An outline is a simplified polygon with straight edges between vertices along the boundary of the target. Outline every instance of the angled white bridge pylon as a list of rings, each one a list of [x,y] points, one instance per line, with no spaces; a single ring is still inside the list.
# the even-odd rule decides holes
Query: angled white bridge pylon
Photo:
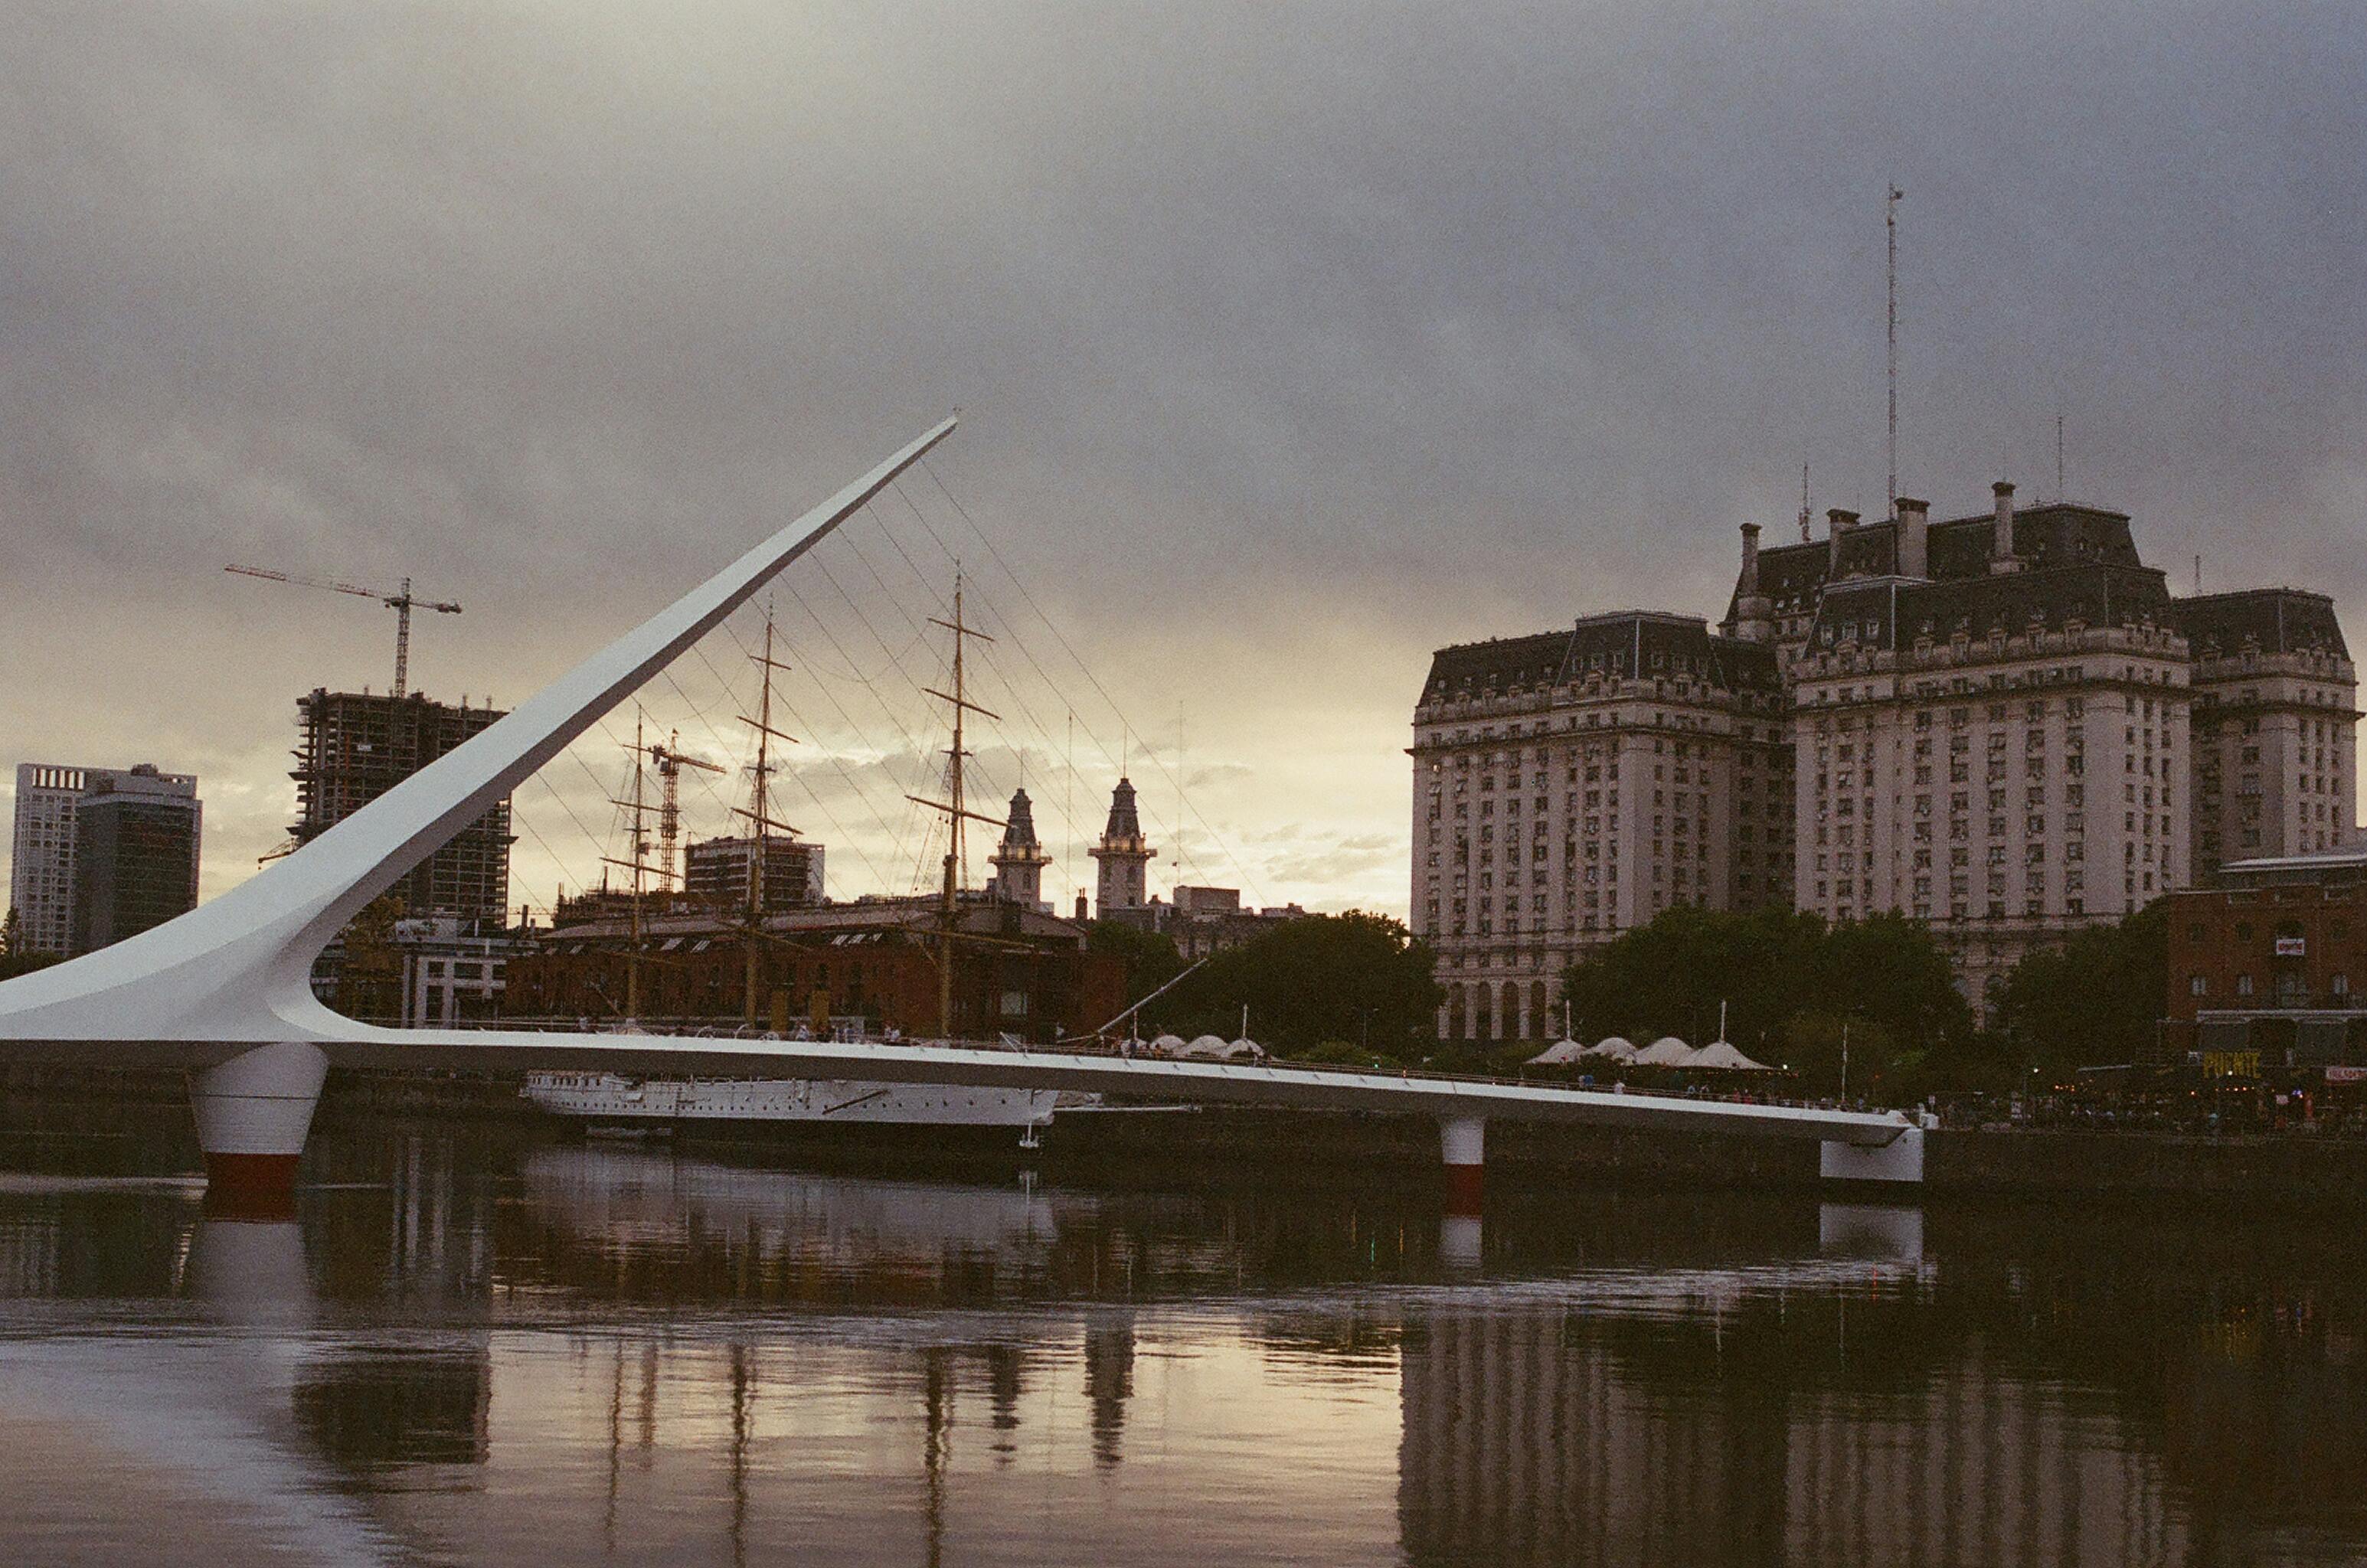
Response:
[[[355,915],[715,626],[954,430],[950,418],[448,753],[255,876],[175,920],[90,954],[0,984],[0,1059],[187,1066],[201,1148],[212,1184],[266,1196],[289,1190],[329,1066],[541,1069],[559,1068],[1047,1088],[1339,1110],[1393,1111],[1437,1115],[1455,1190],[1476,1201],[1483,1124],[1489,1117],[1813,1139],[1825,1145],[1826,1173],[1920,1179],[1920,1131],[1898,1116],[1410,1077],[931,1046],[527,1032],[386,1029],[348,1019],[322,1005],[309,986],[313,960]]]

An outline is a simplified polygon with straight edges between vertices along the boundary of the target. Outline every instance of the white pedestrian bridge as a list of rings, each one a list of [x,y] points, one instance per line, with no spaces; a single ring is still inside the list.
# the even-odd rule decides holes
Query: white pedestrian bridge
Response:
[[[313,959],[357,911],[532,774],[952,432],[949,419],[473,738],[253,878],[177,919],[98,952],[0,984],[0,1059],[187,1066],[200,1144],[215,1184],[266,1193],[291,1186],[326,1070],[334,1066],[616,1071],[629,1074],[855,1078],[930,1084],[1028,1087],[1312,1110],[1416,1113],[1438,1118],[1453,1194],[1476,1201],[1486,1122],[1514,1119],[1608,1128],[1809,1139],[1823,1145],[1823,1174],[1840,1179],[1920,1180],[1922,1130],[1904,1116],[1451,1078],[938,1046],[619,1034],[386,1029],[348,1020],[320,1004],[309,987]]]

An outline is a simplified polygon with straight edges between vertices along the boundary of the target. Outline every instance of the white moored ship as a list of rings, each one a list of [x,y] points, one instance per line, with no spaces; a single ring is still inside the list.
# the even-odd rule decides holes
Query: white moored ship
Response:
[[[1054,1090],[899,1084],[856,1080],[640,1079],[607,1072],[546,1072],[528,1075],[521,1093],[544,1111],[601,1128],[669,1130],[683,1122],[753,1122],[878,1128],[1007,1130],[1017,1134],[1020,1147],[1033,1147],[1064,1097]]]

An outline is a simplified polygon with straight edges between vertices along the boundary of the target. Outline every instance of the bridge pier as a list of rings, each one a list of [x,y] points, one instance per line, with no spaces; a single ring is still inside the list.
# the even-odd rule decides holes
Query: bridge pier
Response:
[[[315,1046],[303,1042],[285,1042],[254,1048],[225,1063],[190,1074],[189,1090],[199,1145],[205,1160],[210,1201],[268,1208],[291,1201],[298,1166],[327,1070],[327,1056]]]
[[[1449,1214],[1477,1216],[1482,1212],[1485,1129],[1486,1118],[1475,1115],[1441,1118],[1440,1128],[1445,1175],[1446,1209]]]
[[[1819,1175],[1825,1180],[1920,1184],[1924,1177],[1924,1129],[1920,1123],[1906,1126],[1889,1145],[1865,1145],[1830,1140],[1821,1144]]]

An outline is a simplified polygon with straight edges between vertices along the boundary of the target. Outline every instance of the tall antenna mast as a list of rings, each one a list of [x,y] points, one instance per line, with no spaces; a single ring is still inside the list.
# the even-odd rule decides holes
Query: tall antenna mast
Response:
[[[1801,541],[1806,544],[1811,540],[1811,513],[1809,475],[1809,464],[1804,461],[1802,470],[1801,502],[1798,516],[1798,524]]]
[[[1892,505],[1898,492],[1897,455],[1897,383],[1898,379],[1897,209],[1904,192],[1894,184],[1889,186],[1886,209],[1887,304],[1887,452],[1888,472],[1885,506]]]
[[[2056,423],[2057,483],[2056,495],[2058,502],[2067,498],[2065,476],[2065,421],[2063,413],[2058,410]]]
[[[973,711],[998,721],[1001,716],[966,699],[965,669],[966,637],[991,642],[995,639],[966,625],[963,614],[964,581],[957,560],[950,621],[930,616],[930,623],[953,631],[952,694],[928,689],[925,694],[948,703],[952,709],[952,737],[946,775],[948,800],[942,803],[908,795],[913,802],[947,814],[949,824],[948,848],[944,860],[939,916],[939,1035],[943,1040],[954,1038],[954,951],[957,936],[959,880],[963,868],[965,822],[974,820],[998,827],[1007,826],[1003,821],[968,810],[964,795],[965,715]]]

